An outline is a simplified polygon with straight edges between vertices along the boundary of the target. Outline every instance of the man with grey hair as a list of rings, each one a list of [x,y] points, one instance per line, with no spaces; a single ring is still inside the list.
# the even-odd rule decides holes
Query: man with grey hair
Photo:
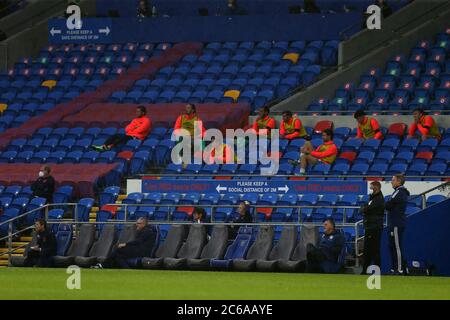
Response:
[[[405,178],[403,174],[395,174],[392,179],[391,184],[394,190],[390,200],[385,203],[385,207],[388,213],[387,216],[387,225],[389,233],[389,242],[392,266],[391,274],[398,275],[403,274],[405,267],[404,263],[405,259],[402,250],[402,241],[403,235],[406,225],[406,215],[405,213],[410,193],[404,186]]]
[[[155,244],[157,234],[156,229],[152,226],[148,225],[148,221],[147,218],[141,217],[136,222],[136,233],[134,239],[126,243],[117,243],[110,255],[103,264],[97,264],[96,267],[99,268],[107,267],[112,268],[116,267],[124,269],[129,267],[127,260],[130,259],[148,256]]]

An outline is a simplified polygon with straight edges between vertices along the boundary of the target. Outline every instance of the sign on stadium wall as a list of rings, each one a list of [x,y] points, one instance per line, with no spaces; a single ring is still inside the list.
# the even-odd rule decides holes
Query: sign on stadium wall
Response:
[[[274,193],[283,194],[292,193],[301,194],[306,193],[329,194],[367,194],[367,182],[363,181],[313,181],[291,180],[249,180],[222,180],[178,179],[174,180],[162,179],[155,179],[155,177],[143,177],[141,184],[141,192],[145,193],[158,192],[166,193],[170,192],[187,193],[217,193],[221,194],[234,193],[238,194],[255,193]]]
[[[70,43],[112,43],[112,20],[108,18],[101,19],[87,18],[82,18],[81,22],[75,23],[71,26],[69,20],[63,19],[52,19],[48,21],[49,42],[57,44]]]

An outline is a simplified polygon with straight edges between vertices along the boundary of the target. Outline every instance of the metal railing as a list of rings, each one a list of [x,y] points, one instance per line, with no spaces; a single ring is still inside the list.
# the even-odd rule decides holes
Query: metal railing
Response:
[[[357,110],[322,110],[318,111],[306,110],[298,110],[292,112],[294,113],[304,115],[323,115],[321,114],[330,115],[345,115],[352,114]],[[401,110],[383,110],[365,111],[368,113],[380,115],[388,115],[392,116],[394,114],[404,115],[405,114],[410,115],[412,110],[405,110],[399,109]],[[428,109],[423,111],[430,114],[438,113],[441,114],[446,114],[450,113],[450,111],[442,109],[443,110],[434,110]],[[270,111],[271,115],[282,115],[283,111]]]
[[[106,221],[79,221],[77,203],[66,203],[64,204],[48,204],[30,211],[8,220],[0,223],[0,228],[4,225],[8,225],[8,234],[0,239],[0,241],[6,240],[8,251],[0,254],[0,256],[8,255],[8,265],[11,265],[11,258],[13,254],[27,245],[16,246],[13,248],[12,244],[14,238],[30,230],[34,226],[28,226],[18,231],[13,232],[13,224],[19,221],[29,215],[37,211],[44,210],[44,215],[45,219],[49,225],[56,224],[70,224],[74,225],[74,234],[77,235],[81,224],[93,224],[97,225],[114,224],[134,224],[136,217],[130,213],[138,212],[129,210],[130,206],[137,208],[142,207],[169,208],[168,213],[167,220],[156,221],[150,219],[149,224],[157,225],[166,224],[192,224],[192,221],[179,221],[173,220],[173,214],[176,209],[182,207],[198,207],[211,209],[211,222],[205,222],[206,225],[253,226],[269,225],[274,226],[321,226],[322,222],[318,221],[314,222],[310,222],[302,220],[303,214],[305,209],[313,209],[324,208],[343,209],[342,215],[343,217],[342,222],[337,222],[336,226],[340,228],[356,228],[356,223],[347,221],[347,210],[350,211],[360,208],[356,206],[293,206],[265,205],[249,205],[254,210],[253,215],[255,223],[239,223],[219,221],[214,220],[216,208],[238,208],[238,205],[184,204],[119,204],[115,203],[106,205],[123,208],[124,212],[123,219],[118,219],[116,214],[115,219],[110,219]],[[297,211],[298,215],[297,221],[287,222],[277,222],[265,221],[257,222],[258,212],[258,208],[290,208]],[[52,220],[48,218],[49,207],[62,207],[60,206],[73,207],[74,213],[72,218]],[[358,245],[350,241],[351,245]]]
[[[272,175],[250,174],[243,174],[239,173],[238,179],[233,179],[233,180],[238,180],[243,177],[278,178],[334,178],[338,179],[351,178],[376,179],[391,179],[393,175],[379,175],[375,174],[371,175],[340,175],[330,174],[326,175],[306,174],[298,176],[299,175],[290,175],[282,174]],[[229,177],[235,175],[235,173],[216,173],[212,174],[192,173],[181,173],[177,174],[173,173],[137,174],[133,177],[178,177],[181,179],[191,177]],[[405,178],[438,179],[449,179],[450,176],[425,176],[409,175]],[[165,169],[167,167],[160,167],[161,169]],[[221,181],[219,180],[212,180],[215,181]]]
[[[31,210],[14,217],[8,220],[4,221],[0,223],[0,228],[5,225],[9,226],[8,227],[8,231],[6,236],[0,237],[0,241],[6,241],[8,250],[6,252],[0,253],[0,257],[8,254],[8,264],[12,263],[11,262],[11,256],[16,252],[21,249],[27,246],[25,245],[16,246],[13,248],[12,244],[13,240],[17,238],[26,233],[30,230],[34,228],[34,225],[26,226],[23,228],[14,232],[14,226],[24,220],[28,216],[36,212],[44,210],[44,219],[49,222],[48,217],[49,208],[64,208],[73,207],[74,211],[74,218],[78,220],[78,203],[64,203],[62,204],[48,204]],[[78,228],[76,224],[75,232],[78,232]]]
[[[450,181],[441,184],[440,185],[425,191],[417,195],[411,197],[409,200],[412,200],[417,198],[420,197],[422,198],[422,210],[426,208],[427,207],[426,196],[429,193],[439,189],[441,190],[450,189]],[[355,252],[356,260],[364,254],[359,252],[359,248],[357,244],[360,241],[364,240],[364,235],[359,236],[358,230],[358,226],[362,224],[363,222],[364,221],[359,221],[355,223]],[[385,219],[384,226],[387,226],[387,216],[385,216]],[[412,213],[415,214],[417,213]]]
[[[164,224],[191,224],[191,221],[179,221],[173,220],[173,214],[176,209],[182,207],[190,207],[211,208],[211,222],[204,222],[205,225],[228,225],[232,226],[251,225],[259,226],[263,225],[284,226],[319,226],[323,223],[319,221],[306,221],[302,219],[304,215],[305,209],[312,209],[311,213],[314,214],[313,210],[321,208],[338,209],[342,209],[342,221],[335,224],[339,228],[352,228],[356,231],[353,241],[345,242],[354,246],[354,252],[355,266],[359,267],[359,258],[362,254],[359,249],[359,243],[364,240],[364,235],[360,235],[360,229],[363,224],[363,220],[356,220],[348,221],[348,212],[352,212],[359,209],[359,206],[342,206],[320,205],[313,206],[295,205],[275,205],[271,204],[263,205],[249,205],[253,210],[253,217],[256,222],[258,218],[258,208],[270,208],[274,209],[283,208],[293,209],[293,213],[297,212],[298,221],[284,222],[279,222],[263,221],[251,223],[238,223],[219,221],[215,221],[216,208],[238,208],[240,205],[232,204],[219,205],[205,204],[166,204],[148,203],[144,204],[120,203],[106,204],[109,206],[113,206],[117,208],[123,208],[124,212],[123,220],[115,219],[111,219],[107,221],[81,221],[78,216],[78,203],[66,203],[62,204],[47,204],[41,207],[33,209],[1,223],[0,228],[4,225],[8,225],[8,235],[1,237],[0,241],[7,240],[7,252],[0,253],[0,256],[8,255],[8,263],[10,266],[12,254],[25,247],[26,245],[12,247],[13,239],[18,236],[25,233],[34,227],[32,226],[27,226],[19,231],[13,232],[13,224],[33,213],[39,211],[44,210],[44,217],[48,224],[62,224],[66,223],[74,225],[74,232],[77,236],[80,224],[94,224],[98,225],[111,224],[134,224],[136,218],[134,214],[138,209],[134,211],[130,211],[130,207],[138,208],[143,207],[164,208],[168,208],[167,215],[167,220],[157,221],[151,219],[148,223],[157,225]],[[73,208],[72,218],[66,219],[49,220],[48,216],[49,208],[54,207]],[[426,209],[426,195],[438,189],[443,190],[450,188],[450,180],[437,186],[412,197],[409,200],[422,197],[422,209]],[[386,220],[384,224],[386,227]]]
[[[409,200],[412,200],[421,197],[422,201],[421,200],[422,208],[423,209],[425,209],[427,206],[426,195],[436,190],[440,190],[444,191],[445,189],[449,189],[450,191],[450,181],[445,182],[435,187],[416,195],[412,196]]]

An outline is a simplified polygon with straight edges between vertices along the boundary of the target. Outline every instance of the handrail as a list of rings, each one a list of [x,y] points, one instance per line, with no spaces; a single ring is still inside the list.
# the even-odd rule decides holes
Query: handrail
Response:
[[[411,200],[421,197],[422,199],[422,209],[424,209],[427,207],[426,204],[426,194],[427,194],[438,189],[443,189],[444,191],[446,187],[450,188],[450,181],[448,181],[446,182],[441,184],[437,186],[423,192],[417,195],[412,196],[412,197],[408,199]]]
[[[75,233],[80,224],[93,224],[97,225],[118,224],[134,224],[134,220],[127,220],[128,212],[128,207],[132,206],[137,207],[167,207],[172,208],[171,213],[174,208],[182,206],[187,207],[211,207],[214,213],[215,208],[225,206],[221,205],[183,204],[131,204],[125,203],[115,204],[107,204],[112,206],[125,207],[125,215],[124,220],[94,221],[78,221],[78,217],[76,213],[72,219],[62,219],[54,220],[48,219],[48,208],[52,206],[65,206],[74,205],[77,213],[77,204],[71,203],[64,203],[60,204],[47,204],[41,207],[31,210],[16,217],[8,220],[0,224],[1,225],[8,224],[9,228],[8,235],[0,240],[8,239],[8,249],[5,253],[0,253],[0,256],[8,255],[8,264],[11,265],[12,254],[27,245],[23,245],[13,248],[12,241],[13,237],[33,228],[33,225],[14,233],[12,231],[13,222],[38,210],[46,210],[45,218],[48,224],[62,224],[67,223],[75,225]],[[289,208],[298,209],[298,221],[286,222],[262,222],[246,223],[222,222],[215,222],[213,216],[210,222],[205,222],[204,225],[227,225],[240,226],[249,225],[260,226],[264,225],[275,226],[299,226],[301,227],[305,225],[310,226],[320,226],[321,222],[310,222],[302,221],[302,209],[309,208],[344,208],[343,217],[342,222],[335,223],[339,227],[345,227],[356,228],[357,224],[346,222],[346,209],[352,210],[360,207],[357,206],[331,206],[327,205],[305,206],[279,206],[270,204],[268,205],[250,205],[254,208]],[[171,215],[169,215],[166,221],[149,221],[149,224],[182,224],[189,225],[194,222],[188,221],[175,221],[171,220]],[[226,205],[226,207],[240,207],[237,205]],[[254,214],[256,219],[257,212],[256,209]],[[360,263],[356,259],[356,264]]]
[[[446,181],[438,186],[432,188],[419,194],[413,196],[409,199],[413,199],[419,197],[423,195],[425,195],[435,190],[440,189],[445,189],[446,186],[449,186],[450,188],[450,181]]]
[[[357,110],[322,110],[318,111],[304,110],[293,111],[293,113],[301,114],[305,114],[309,115],[310,114],[314,115],[315,114],[320,114],[341,115],[345,116],[347,112],[348,113],[353,113]],[[409,115],[412,110],[379,110],[371,111],[369,110],[364,112],[380,115],[392,115],[397,113],[400,114],[405,113]],[[435,113],[443,114],[450,113],[450,111],[446,110],[433,110],[429,109],[423,111],[430,114]],[[270,111],[271,115],[282,115],[283,111]]]
[[[40,207],[36,208],[10,219],[0,223],[0,227],[1,226],[8,223],[13,222],[22,218],[34,212],[47,209],[50,207],[59,206],[57,207],[64,206],[76,206],[79,204],[77,203],[70,203],[58,204],[52,203],[54,204],[46,204]],[[0,238],[1,241],[4,238]]]
[[[4,17],[1,17],[1,16],[4,12],[17,5],[21,2],[23,1],[21,0],[15,0],[15,1],[10,3],[5,7],[0,10],[0,19]],[[14,12],[9,12],[12,13]]]
[[[392,175],[329,175],[309,175],[307,174],[299,176],[295,175],[271,175],[249,174],[239,174],[239,177],[258,177],[265,178],[269,177],[282,178],[288,178],[292,177],[299,178],[340,178],[338,179],[347,178],[392,178]],[[169,174],[160,173],[150,174],[137,174],[133,176],[138,177],[178,177],[182,178],[187,177],[228,177],[234,175],[231,173],[202,174],[200,173],[195,174],[191,173],[175,174],[167,173]],[[427,176],[407,175],[406,178],[415,178],[446,179],[450,178],[450,176]],[[226,180],[211,180],[218,182]],[[235,179],[230,181],[236,181]]]

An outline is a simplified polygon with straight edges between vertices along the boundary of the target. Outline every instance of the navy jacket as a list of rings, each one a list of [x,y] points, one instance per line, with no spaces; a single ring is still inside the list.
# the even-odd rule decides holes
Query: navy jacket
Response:
[[[406,217],[405,213],[408,201],[408,198],[410,194],[408,190],[403,186],[398,186],[394,191],[392,195],[390,200],[385,203],[385,207],[388,212],[388,228],[392,228],[396,227],[401,228],[405,227],[406,223]]]
[[[44,231],[37,234],[37,246],[42,249],[41,250],[41,255],[51,256],[55,256],[56,254],[56,250],[57,248],[55,235],[49,230],[44,230]]]
[[[149,255],[152,251],[156,241],[157,232],[153,226],[146,225],[142,230],[136,232],[136,236],[134,240],[127,242],[126,247],[130,248],[132,247],[137,256],[142,256]]]
[[[324,233],[322,235],[318,247],[325,256],[327,260],[336,263],[343,248],[345,244],[345,239],[343,233],[337,230],[334,231],[334,232],[328,235]]]

